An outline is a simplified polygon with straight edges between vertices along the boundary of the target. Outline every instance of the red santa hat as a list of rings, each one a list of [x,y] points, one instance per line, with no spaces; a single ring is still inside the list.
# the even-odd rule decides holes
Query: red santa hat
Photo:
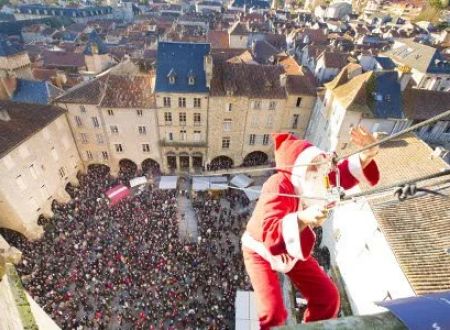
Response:
[[[289,176],[291,181],[295,187],[301,187],[301,182],[305,177],[307,166],[297,166],[299,165],[311,163],[316,157],[322,154],[325,154],[325,152],[316,147],[309,142],[308,141],[299,139],[294,135],[290,133],[276,133],[272,134],[275,149],[274,151],[276,166],[280,171],[286,172]]]

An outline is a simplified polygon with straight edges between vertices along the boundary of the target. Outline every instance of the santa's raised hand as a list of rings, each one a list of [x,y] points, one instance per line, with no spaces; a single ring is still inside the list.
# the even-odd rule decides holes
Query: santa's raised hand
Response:
[[[360,148],[363,148],[374,143],[378,142],[378,134],[376,133],[373,134],[361,126],[357,126],[350,129],[351,142]],[[362,167],[365,168],[373,159],[377,155],[379,151],[379,146],[375,146],[371,148],[361,152],[360,156]]]

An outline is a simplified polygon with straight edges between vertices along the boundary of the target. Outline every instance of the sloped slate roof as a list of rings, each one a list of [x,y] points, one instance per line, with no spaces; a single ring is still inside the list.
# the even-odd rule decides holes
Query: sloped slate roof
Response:
[[[63,90],[56,87],[45,81],[36,81],[32,80],[18,79],[17,82],[17,86],[12,98],[12,101],[18,102],[40,104],[44,105],[50,103],[52,99],[63,93]]]
[[[106,83],[109,75],[102,75],[102,76],[86,82],[79,84],[75,86],[69,90],[63,95],[56,100],[57,102],[72,103],[94,104],[97,105],[100,101],[106,87]]]
[[[23,52],[23,50],[20,46],[12,44],[11,42],[3,37],[0,36],[0,56],[2,57],[6,57],[14,55],[18,53]]]
[[[213,77],[211,83],[211,96],[226,96],[230,94],[236,96],[244,96],[252,98],[272,98],[279,99],[287,97],[285,88],[280,85],[280,75],[284,73],[284,68],[280,65],[276,66],[270,65],[262,65],[240,64],[221,62],[215,62],[213,69]]]
[[[407,88],[404,92],[403,97],[404,107],[404,111],[407,118],[413,120],[427,120],[448,110],[450,102],[450,93],[443,91],[436,91],[413,88]],[[446,119],[450,121],[450,118]]]
[[[25,140],[33,135],[40,130],[47,126],[57,118],[65,113],[65,110],[59,107],[46,105],[29,104],[12,102],[13,101],[0,101],[0,110],[6,110],[10,118],[9,121],[0,120],[0,156],[5,155]]]
[[[207,93],[209,89],[206,85],[206,77],[204,67],[204,56],[210,53],[210,44],[202,43],[166,42],[161,42],[158,44],[157,59],[157,63],[156,84],[155,91],[160,92],[202,93]],[[194,85],[188,85],[188,75],[191,71],[195,78]],[[174,84],[170,84],[168,77],[169,72],[173,72],[176,76]]]
[[[143,76],[120,76],[110,75],[109,79],[108,79],[104,97],[103,98],[100,105],[101,107],[120,108],[154,108],[155,104],[154,94],[152,92],[151,79],[151,75]]]

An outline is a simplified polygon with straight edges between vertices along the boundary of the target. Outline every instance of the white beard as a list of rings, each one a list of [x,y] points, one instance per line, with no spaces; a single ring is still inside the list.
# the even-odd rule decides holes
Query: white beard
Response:
[[[301,195],[307,196],[316,197],[326,198],[328,192],[324,180],[325,174],[320,172],[318,173],[310,173],[312,174],[307,173],[305,180],[302,180],[301,191]],[[301,198],[303,204],[307,207],[314,205],[326,206],[327,202],[326,200],[321,200],[305,198]]]

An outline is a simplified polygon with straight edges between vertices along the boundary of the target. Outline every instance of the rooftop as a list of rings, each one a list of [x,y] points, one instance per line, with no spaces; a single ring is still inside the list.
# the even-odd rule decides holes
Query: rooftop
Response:
[[[0,156],[4,156],[25,140],[32,136],[55,120],[57,118],[65,113],[65,110],[59,107],[47,105],[28,104],[9,101],[0,101],[0,111],[6,111],[10,118],[9,121],[0,120],[0,130],[3,134],[0,134]]]
[[[204,67],[204,57],[210,53],[210,44],[202,43],[168,42],[159,42],[157,53],[157,64],[156,83],[155,92],[162,92],[198,93],[207,93],[209,89],[206,85],[206,75]]]

